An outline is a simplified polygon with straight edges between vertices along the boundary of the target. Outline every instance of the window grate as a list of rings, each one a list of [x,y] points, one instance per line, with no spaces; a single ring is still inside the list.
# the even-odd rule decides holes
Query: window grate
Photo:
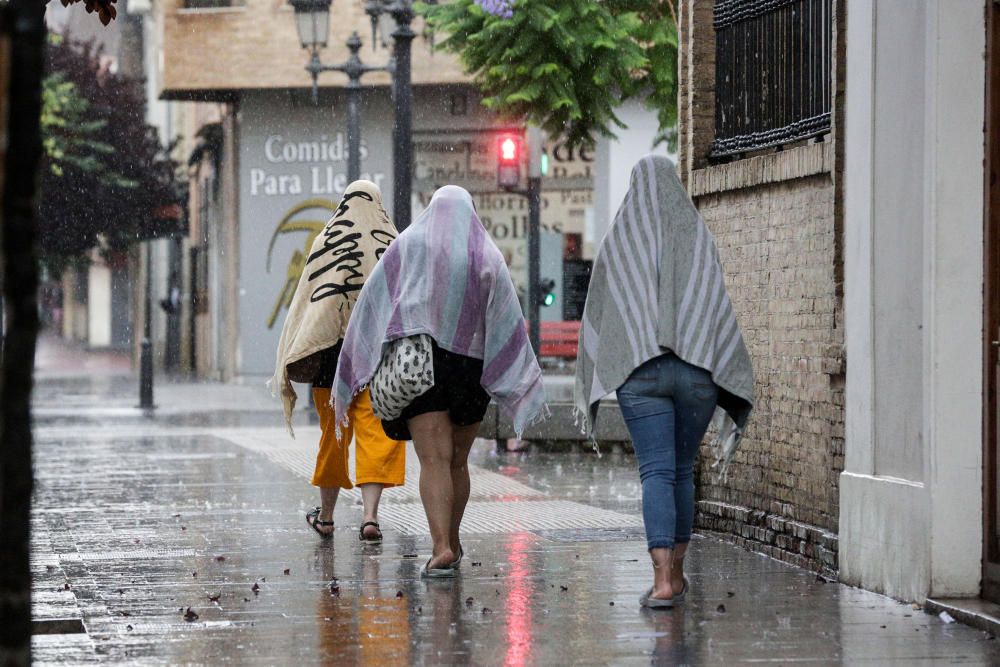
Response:
[[[714,9],[714,24],[716,35],[716,77],[715,138],[710,157],[725,158],[828,134],[831,127],[832,0],[717,0]]]

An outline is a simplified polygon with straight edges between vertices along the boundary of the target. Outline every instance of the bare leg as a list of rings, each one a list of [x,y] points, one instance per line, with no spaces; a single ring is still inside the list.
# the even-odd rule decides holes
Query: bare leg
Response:
[[[333,516],[340,489],[339,487],[320,487],[321,506],[318,518],[321,521],[333,521]],[[332,534],[334,529],[332,526],[317,526],[318,530],[327,535]]]
[[[384,486],[378,483],[366,483],[358,485],[361,491],[363,506],[363,522],[378,522],[377,516],[380,499]],[[373,539],[377,537],[378,533],[377,529],[372,526],[365,527],[365,535],[366,539]]]
[[[684,559],[689,543],[685,542],[676,544],[673,554],[671,576],[671,585],[674,596],[683,592],[684,584],[683,578],[684,574],[683,567]]]
[[[434,412],[420,415],[408,421],[408,425],[420,463],[420,494],[427,518],[433,544],[433,556],[429,564],[430,569],[447,568],[455,558],[449,536],[454,496],[451,471],[454,448],[451,423],[447,412]]]
[[[674,596],[672,582],[673,549],[663,548],[654,548],[649,551],[654,570],[654,582],[653,591],[649,597],[659,599],[670,599]]]
[[[453,502],[450,522],[449,539],[457,558],[460,542],[459,531],[464,512],[470,496],[471,488],[467,459],[480,427],[479,423],[470,426],[460,427],[454,427],[452,439],[453,443],[453,457],[451,463],[451,473],[453,493]]]

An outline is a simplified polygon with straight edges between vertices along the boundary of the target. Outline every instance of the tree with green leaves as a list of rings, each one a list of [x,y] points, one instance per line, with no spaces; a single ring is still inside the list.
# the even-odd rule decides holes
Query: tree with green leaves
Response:
[[[564,136],[570,144],[592,144],[597,136],[614,137],[614,129],[624,127],[614,110],[629,97],[642,97],[647,107],[657,112],[659,123],[658,141],[673,140],[677,118],[677,23],[673,0],[609,0],[601,2],[580,2],[576,0],[454,0],[439,5],[418,4],[430,30],[446,35],[436,48],[457,54],[464,68],[484,94],[483,104],[505,118],[537,125],[551,136]]]

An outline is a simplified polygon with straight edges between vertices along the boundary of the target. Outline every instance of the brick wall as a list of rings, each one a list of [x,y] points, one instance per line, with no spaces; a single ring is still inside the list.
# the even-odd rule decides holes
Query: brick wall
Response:
[[[835,129],[823,144],[809,144],[723,164],[710,164],[707,156],[714,134],[714,32],[711,25],[713,0],[684,0],[680,7],[679,163],[681,175],[717,242],[727,276],[727,285],[754,363],[756,406],[744,439],[724,481],[710,467],[712,453],[705,447],[698,470],[698,527],[770,556],[830,574],[836,573],[840,473],[843,468],[844,436],[844,375],[840,182],[842,142]],[[834,68],[838,82],[842,79],[842,40],[838,34]]]
[[[160,67],[161,92],[170,97],[203,96],[219,98],[220,91],[267,88],[308,88],[312,79],[304,69],[309,55],[299,45],[293,10],[286,0],[248,0],[229,9],[186,9],[186,0],[163,0],[156,4],[164,54]],[[324,63],[332,64],[345,62],[349,55],[345,42],[352,31],[358,31],[365,43],[359,57],[368,65],[381,65],[389,62],[389,49],[372,50],[370,22],[362,2],[337,1],[331,9],[329,42],[320,55]],[[460,83],[468,81],[454,56],[443,53],[431,53],[429,43],[423,36],[423,19],[417,17],[412,26],[417,35],[412,48],[412,78],[415,85],[430,83]],[[320,85],[342,87],[348,82],[344,74],[331,72],[321,75]],[[370,73],[363,78],[364,85],[390,85],[390,76],[384,73]]]
[[[754,363],[756,382],[756,409],[725,481],[711,471],[711,453],[703,449],[699,478],[699,527],[732,535],[744,544],[797,564],[826,570],[835,569],[839,494],[838,479],[843,467],[844,418],[842,309],[836,296],[836,241],[833,221],[834,187],[829,173],[703,196],[696,202],[716,239],[727,274],[727,285]]]

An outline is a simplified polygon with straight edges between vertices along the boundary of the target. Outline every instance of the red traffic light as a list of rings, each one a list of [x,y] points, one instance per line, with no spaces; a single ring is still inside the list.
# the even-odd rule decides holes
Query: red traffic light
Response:
[[[509,136],[503,138],[500,143],[500,160],[503,162],[517,162],[518,155],[517,144],[514,138]]]
[[[521,138],[514,135],[501,135],[498,139],[497,145],[498,167],[498,185],[502,188],[514,188],[519,185],[520,177],[521,147]]]

